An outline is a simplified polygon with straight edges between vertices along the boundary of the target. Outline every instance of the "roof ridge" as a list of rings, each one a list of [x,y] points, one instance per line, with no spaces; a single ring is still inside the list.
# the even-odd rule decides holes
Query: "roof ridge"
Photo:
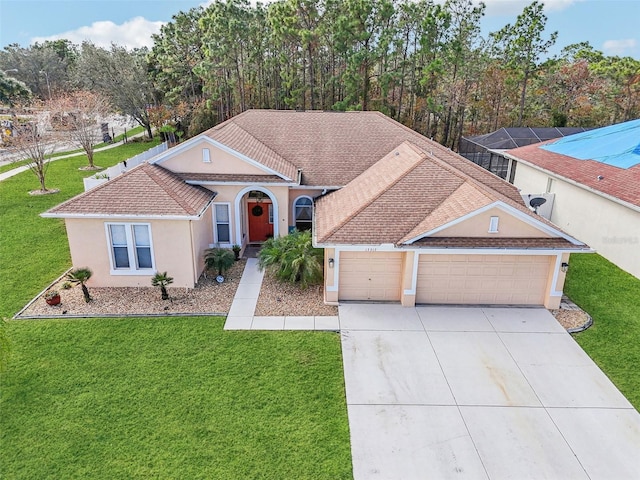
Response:
[[[240,130],[246,135],[250,137],[258,143],[270,153],[278,159],[297,171],[299,170],[297,166],[285,158],[267,145],[265,143],[249,132],[240,125],[234,121],[232,121],[252,110],[247,110],[239,115],[233,117],[224,123],[231,122],[234,126]],[[276,171],[278,175],[290,181],[294,181],[297,179],[290,178],[282,172]],[[275,171],[275,169],[263,164],[262,162],[258,162],[264,167]]]
[[[405,177],[426,159],[426,154],[420,149],[409,141],[404,140],[370,167],[372,168],[395,150],[405,144],[413,150],[419,157],[412,166],[409,167],[393,181],[385,186],[382,192],[387,191],[397,184],[401,180]],[[366,208],[378,197],[375,196],[363,203],[349,215],[344,218],[340,223],[326,233],[321,241],[333,235],[349,221],[354,218]],[[369,170],[368,169],[346,185],[345,187],[357,179]]]
[[[176,176],[171,172],[169,170],[157,165],[145,164],[149,166],[145,171],[151,180],[152,180],[179,205],[186,212],[192,215],[196,213],[186,201],[172,189],[168,188],[166,184],[161,180],[159,172],[155,171],[156,168],[160,169],[172,179],[187,184],[183,180]]]

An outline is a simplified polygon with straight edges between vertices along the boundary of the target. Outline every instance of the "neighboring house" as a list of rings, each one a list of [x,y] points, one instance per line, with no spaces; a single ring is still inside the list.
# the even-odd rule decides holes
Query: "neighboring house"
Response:
[[[640,279],[640,119],[581,133],[550,142],[509,150],[503,153],[512,163],[511,169],[515,171],[513,183],[524,195],[553,194],[555,198],[550,220],[565,231],[585,241],[606,258]]]
[[[42,216],[65,218],[73,266],[88,266],[95,272],[90,282],[95,286],[147,286],[155,271],[168,271],[176,286],[193,287],[204,270],[203,252],[208,247],[259,244],[269,237],[287,234],[292,229],[314,229],[314,244],[325,249],[325,300],[330,303],[352,300],[398,301],[407,306],[417,303],[522,304],[559,306],[569,252],[591,251],[587,246],[532,212],[524,204],[516,188],[434,142],[377,112],[308,112],[251,110],[232,118],[108,182],[55,207]]]
[[[537,143],[544,141],[563,137],[586,131],[583,127],[504,127],[490,133],[472,137],[462,137],[458,151],[462,156],[512,183],[515,170],[509,168],[510,162],[502,153],[503,151]]]

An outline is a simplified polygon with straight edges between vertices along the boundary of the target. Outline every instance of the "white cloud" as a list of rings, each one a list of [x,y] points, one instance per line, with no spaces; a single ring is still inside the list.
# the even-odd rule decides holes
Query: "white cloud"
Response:
[[[100,21],[92,23],[91,26],[84,26],[77,29],[46,37],[34,37],[30,43],[47,41],[48,40],[67,39],[74,43],[79,44],[86,40],[90,41],[99,47],[108,48],[114,43],[130,48],[136,48],[145,46],[150,47],[153,45],[151,35],[159,32],[161,27],[165,22],[158,21],[154,22],[139,16],[118,25],[111,21]]]
[[[608,40],[604,42],[602,48],[603,52],[607,55],[614,56],[623,56],[628,55],[632,56],[636,51],[636,47],[638,46],[638,42],[634,39],[622,39],[620,40]]]
[[[487,7],[486,12],[486,16],[501,15],[516,15],[521,14],[525,7],[531,4],[532,0],[483,0]],[[545,0],[543,1],[545,13],[564,10],[574,4],[585,0]],[[479,3],[479,0],[474,0],[475,3]]]

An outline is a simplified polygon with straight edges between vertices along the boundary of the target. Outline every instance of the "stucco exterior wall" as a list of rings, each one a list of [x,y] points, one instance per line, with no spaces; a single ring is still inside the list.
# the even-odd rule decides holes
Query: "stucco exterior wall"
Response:
[[[212,206],[210,206],[204,213],[200,219],[196,221],[191,221],[192,239],[192,250],[194,253],[194,260],[193,258],[195,276],[194,279],[196,283],[200,276],[204,270],[205,263],[204,260],[204,252],[213,241],[213,223]]]
[[[550,235],[514,217],[503,210],[497,208],[493,208],[434,234],[433,237],[497,237],[530,238],[549,237]],[[498,233],[489,233],[490,218],[493,216],[499,217],[498,229]]]
[[[88,267],[94,272],[87,285],[95,287],[149,287],[152,275],[130,275],[126,274],[112,275],[109,256],[109,244],[104,223],[118,223],[118,218],[107,221],[103,219],[66,219],[65,223],[72,257],[73,268]],[[175,279],[171,286],[193,288],[195,275],[192,257],[192,245],[189,221],[167,220],[148,220],[140,219],[135,222],[123,221],[123,223],[150,223],[155,271],[166,272]]]
[[[587,244],[609,260],[640,279],[640,212],[615,202],[556,177],[553,177],[550,192],[556,194],[551,221],[563,230]],[[519,162],[517,166],[514,183],[524,194],[546,192],[549,175]]]
[[[190,173],[208,173],[231,174],[249,174],[268,175],[269,173],[262,169],[253,165],[206,142],[202,141],[166,160],[160,163],[161,166],[175,172]],[[209,163],[203,161],[203,149],[209,149],[210,161]]]

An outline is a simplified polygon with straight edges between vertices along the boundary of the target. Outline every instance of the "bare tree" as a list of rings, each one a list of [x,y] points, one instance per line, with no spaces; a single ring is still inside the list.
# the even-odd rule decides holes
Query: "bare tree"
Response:
[[[89,91],[77,91],[58,97],[52,104],[52,114],[58,123],[58,127],[68,131],[71,142],[85,151],[89,164],[88,169],[98,169],[94,163],[94,145],[99,144],[102,138],[98,122],[110,111],[110,105],[107,99],[101,94]]]
[[[11,139],[10,149],[14,152],[13,162],[17,162],[26,160],[28,168],[34,173],[38,179],[40,184],[40,190],[35,192],[42,194],[55,193],[59,190],[48,189],[45,184],[49,163],[46,157],[54,151],[59,139],[59,135],[49,128],[48,121],[45,115],[41,115],[37,121],[33,121],[16,126],[14,135]]]

